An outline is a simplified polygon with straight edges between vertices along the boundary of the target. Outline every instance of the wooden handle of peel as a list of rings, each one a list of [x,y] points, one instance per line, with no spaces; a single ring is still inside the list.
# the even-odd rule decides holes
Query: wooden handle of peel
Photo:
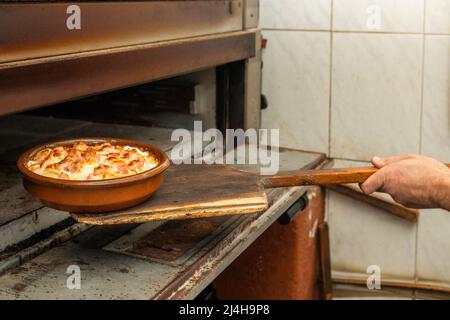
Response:
[[[353,183],[361,183],[377,171],[377,169],[373,167],[362,167],[360,168],[328,169],[287,172],[282,175],[270,176],[263,177],[262,180],[263,185],[267,188],[288,187],[304,185],[335,185]]]
[[[286,172],[282,175],[266,176],[261,179],[264,187],[268,188],[289,187],[305,185],[336,185],[354,183],[362,183],[379,169],[372,167],[360,167],[358,168],[350,168],[328,169],[297,171]],[[450,167],[450,164],[446,164],[447,167]]]

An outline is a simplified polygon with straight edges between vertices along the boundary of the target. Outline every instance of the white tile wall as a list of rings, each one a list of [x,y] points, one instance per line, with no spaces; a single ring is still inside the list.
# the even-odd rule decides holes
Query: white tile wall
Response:
[[[351,160],[335,159],[333,165],[334,168],[347,168],[358,167],[371,166],[371,162],[369,161],[357,161]]]
[[[377,32],[400,32],[421,33],[423,30],[424,8],[424,0],[333,0],[333,30],[350,31]]]
[[[450,287],[450,213],[444,210],[436,209],[434,210],[422,210],[419,220],[418,233],[417,260],[417,273],[418,281],[423,283],[434,282],[445,284]]]
[[[267,96],[270,107],[262,112],[262,128],[280,128],[280,140],[282,146],[327,152],[328,148],[329,91],[329,75],[330,37],[329,33],[323,32],[268,31],[263,31],[263,36],[268,39],[268,46],[263,55],[264,64],[263,77],[263,93]]]
[[[381,210],[334,192],[329,192],[328,215],[330,230],[330,243],[332,267],[333,271],[342,272],[350,272],[365,275],[368,266],[375,265],[381,267],[382,280],[403,280],[407,279],[414,280],[415,268],[416,224],[409,223],[402,219],[391,215]]]
[[[450,34],[450,0],[426,0],[426,18],[425,29],[426,33],[437,33]]]
[[[426,155],[434,157],[442,161],[450,162],[450,36],[441,36],[427,35],[425,39],[425,50],[423,106],[422,133],[422,153]]]
[[[419,152],[420,133],[418,129],[420,124],[421,94],[422,40],[421,35],[369,34],[349,34],[345,33],[333,35],[332,103],[331,108],[331,157],[365,160],[369,160],[375,155],[384,156],[404,153]]]
[[[331,14],[331,0],[260,0],[260,27],[264,29],[292,29],[325,30],[330,30]]]
[[[281,143],[291,147],[323,151],[329,149],[333,157],[366,161],[374,155],[385,156],[418,151],[450,163],[450,0],[261,0],[261,28],[279,31],[265,31],[264,36],[269,39],[269,45],[264,54],[263,92],[268,96],[270,107],[263,112],[263,127],[281,128]],[[450,287],[450,214],[440,210],[424,211],[417,224],[412,224],[377,209],[335,193],[328,195],[327,212],[330,226],[333,273],[364,278],[367,266],[373,264],[380,265],[384,277],[393,280],[412,282],[417,274],[420,283],[434,283]],[[381,11],[380,29],[375,30],[367,28],[368,8],[372,5],[378,5]],[[365,162],[337,161],[336,167],[363,166]],[[330,29],[332,23],[333,34],[316,31]]]
[[[394,216],[381,210],[334,192],[329,192],[327,206],[328,210],[327,215],[330,226],[331,256],[332,268],[335,273],[354,274],[358,277],[366,277],[366,270],[369,265],[377,265],[381,267],[382,276],[385,280],[414,281],[415,265],[416,225]],[[340,160],[335,160],[334,168],[370,166],[368,162]]]

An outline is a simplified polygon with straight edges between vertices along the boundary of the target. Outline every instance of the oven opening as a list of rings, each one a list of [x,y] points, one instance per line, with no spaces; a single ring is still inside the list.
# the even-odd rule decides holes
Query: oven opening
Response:
[[[216,75],[215,68],[191,74],[139,85],[70,101],[26,112],[22,115],[40,117],[121,125],[168,128],[174,129],[178,128],[193,129],[193,121],[202,121],[206,128],[216,127]]]

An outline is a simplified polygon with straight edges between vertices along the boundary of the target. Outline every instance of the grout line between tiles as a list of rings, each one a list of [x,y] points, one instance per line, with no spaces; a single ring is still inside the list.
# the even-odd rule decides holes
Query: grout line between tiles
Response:
[[[343,30],[334,30],[331,32],[337,33],[348,34],[346,33],[355,34],[363,34],[370,35],[368,34],[387,35],[423,35],[423,32],[403,32],[395,31],[397,32],[385,31],[371,31]]]
[[[357,34],[370,35],[374,34],[379,35],[410,35],[441,36],[450,36],[450,33],[435,33],[413,32],[402,32],[380,31],[369,31],[347,30],[343,30],[321,29],[307,29],[301,28],[297,29],[281,28],[261,28],[262,31],[272,31],[295,32],[320,32],[324,33],[325,32],[345,34]]]
[[[329,60],[329,103],[328,110],[329,108],[328,121],[328,156],[331,156],[331,136],[332,114],[332,93],[333,85],[332,87],[333,77],[333,32],[330,32],[330,42],[329,55],[330,53]],[[331,6],[330,11],[330,28],[332,31],[334,23],[333,18],[334,0],[331,0],[330,5]]]
[[[331,29],[298,29],[280,28],[261,28],[262,31],[277,31],[296,32],[331,32]]]
[[[424,94],[425,72],[425,60],[426,38],[425,30],[426,26],[426,18],[427,14],[426,5],[426,0],[423,0],[423,25],[422,48],[422,64],[421,69],[422,67],[421,74],[421,96],[420,115],[419,120],[420,118],[419,129],[419,154],[422,154],[422,142],[423,136],[422,132],[423,128],[423,121],[424,99]],[[420,220],[419,218],[415,226],[415,232],[416,230],[415,239],[414,264],[414,280],[417,285],[418,279],[418,274],[417,270],[418,262],[418,255],[419,233],[419,226]]]
[[[421,98],[420,105],[419,128],[419,154],[422,154],[422,143],[423,143],[422,139],[423,131],[422,133],[423,127],[423,121],[424,99],[424,93],[425,71],[425,57],[426,41],[426,37],[424,33],[422,36],[422,50],[421,73]],[[423,27],[423,32],[425,32],[426,22],[426,4],[425,0],[424,1],[423,7],[424,13],[423,24],[422,29]]]
[[[353,159],[340,157],[330,157],[334,160],[350,161],[355,162],[360,162],[365,164],[370,163],[370,160]]]
[[[414,280],[415,284],[417,284],[419,280],[418,277],[417,267],[418,263],[418,252],[419,234],[419,227],[420,219],[420,215],[419,213],[419,217],[416,223],[415,224],[415,242],[414,261]]]

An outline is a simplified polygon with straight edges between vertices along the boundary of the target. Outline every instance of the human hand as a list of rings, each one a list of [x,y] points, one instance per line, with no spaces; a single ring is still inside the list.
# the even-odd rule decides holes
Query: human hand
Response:
[[[362,191],[368,195],[376,191],[384,192],[390,194],[394,200],[408,207],[415,208],[435,208],[439,207],[443,208],[450,209],[450,169],[442,163],[432,158],[415,155],[407,155],[384,158],[373,157],[372,161],[373,165],[379,170],[365,181],[361,186]]]

